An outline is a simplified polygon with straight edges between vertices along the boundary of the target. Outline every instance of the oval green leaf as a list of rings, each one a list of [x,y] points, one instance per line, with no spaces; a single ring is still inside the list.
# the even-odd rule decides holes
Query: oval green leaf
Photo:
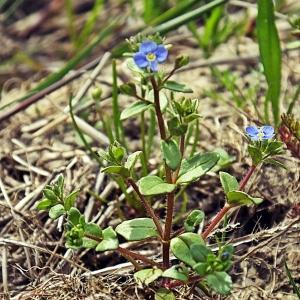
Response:
[[[176,170],[179,166],[181,162],[181,154],[180,150],[176,141],[172,139],[171,139],[167,141],[162,140],[161,143],[161,147],[163,155],[163,157],[168,167],[169,167],[173,170]]]
[[[155,224],[152,219],[148,218],[136,218],[138,219],[134,219],[126,221],[125,221],[118,225],[115,230],[119,235],[123,236],[126,240],[131,241],[136,241],[145,239],[151,237],[155,237],[159,235]]]
[[[208,152],[208,153],[201,154],[199,153],[188,159],[182,161],[182,162],[179,174],[179,178],[178,178],[176,183],[178,184],[189,183],[197,180],[203,175],[216,165],[219,159],[219,155],[216,153],[212,152]]]
[[[179,83],[175,81],[171,81],[171,80],[165,83],[163,87],[170,90],[178,92],[187,93],[193,93],[193,90],[185,85],[186,84]]]
[[[142,101],[137,101],[133,103],[128,107],[123,110],[120,116],[120,120],[124,120],[134,116],[143,112],[152,107],[153,105],[149,103]]]
[[[260,198],[253,197],[244,192],[240,191],[231,191],[226,194],[228,204],[240,206],[245,205],[249,206],[250,205],[257,205],[264,201],[262,200],[264,199]]]
[[[169,193],[173,192],[175,190],[176,186],[175,184],[169,184],[163,181],[160,177],[152,175],[150,175],[140,179],[139,183],[138,183],[141,194],[146,195],[144,196],[149,196],[162,194]]]
[[[236,178],[233,176],[225,172],[219,172],[220,180],[225,193],[226,194],[231,191],[237,190],[239,186],[239,184]]]
[[[137,283],[139,284],[143,284],[148,285],[157,279],[162,276],[163,271],[159,269],[150,268],[148,269],[144,269],[139,271],[134,274],[134,277]]]

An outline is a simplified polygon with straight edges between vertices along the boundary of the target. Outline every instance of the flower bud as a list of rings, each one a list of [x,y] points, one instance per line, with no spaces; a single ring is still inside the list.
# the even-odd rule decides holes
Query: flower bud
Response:
[[[183,67],[189,63],[189,56],[185,55],[181,55],[181,56],[176,57],[175,62],[175,68],[178,69],[182,67]]]
[[[136,87],[134,83],[129,83],[125,84],[122,84],[120,87],[120,89],[121,93],[132,96],[135,96],[136,94]]]
[[[102,95],[102,91],[103,92],[101,88],[97,87],[93,89],[91,93],[91,95],[93,99],[93,100],[98,101],[99,101]]]

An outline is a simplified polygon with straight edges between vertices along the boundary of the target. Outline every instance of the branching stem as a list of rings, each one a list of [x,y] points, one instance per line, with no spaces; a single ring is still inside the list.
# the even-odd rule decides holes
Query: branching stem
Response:
[[[137,185],[133,179],[132,178],[128,178],[127,181],[129,185],[131,185],[134,190],[137,194],[148,215],[149,216],[152,218],[161,237],[163,236],[163,230],[159,220],[152,208],[146,200],[144,196],[141,194]]]
[[[214,229],[219,223],[223,218],[225,215],[233,206],[226,203],[224,206],[217,214],[212,220],[205,230],[202,234],[202,238],[205,240]],[[245,175],[241,181],[239,186],[239,190],[242,191],[249,180],[254,171],[255,171],[256,167],[255,165],[252,165]]]

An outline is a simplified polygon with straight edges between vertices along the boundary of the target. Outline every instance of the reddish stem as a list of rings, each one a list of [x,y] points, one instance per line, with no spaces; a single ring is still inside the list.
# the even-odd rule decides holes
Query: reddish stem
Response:
[[[249,179],[253,173],[255,171],[256,167],[255,165],[252,165],[246,174],[241,181],[239,186],[239,190],[242,191],[247,183]]]
[[[202,238],[205,240],[208,236],[223,218],[224,216],[233,206],[226,203],[224,206],[213,219],[202,234]],[[249,180],[254,171],[255,171],[256,167],[255,165],[252,165],[245,175],[241,181],[239,186],[239,190],[242,191]]]
[[[165,228],[163,236],[163,264],[164,268],[169,268],[170,264],[170,257],[169,253],[170,245],[170,240],[172,225],[173,214],[174,206],[175,193],[174,192],[167,194],[167,212],[165,224]]]
[[[152,260],[143,255],[142,255],[138,253],[133,252],[125,248],[119,247],[118,246],[117,250],[120,254],[126,258],[129,257],[135,260],[139,260],[149,265],[153,266],[160,267],[160,265]]]
[[[202,234],[202,238],[205,240],[211,232],[218,224],[222,219],[227,212],[229,211],[232,206],[225,204],[225,205],[218,213],[213,219],[211,222]]]
[[[190,277],[190,278],[187,283],[177,280],[167,281],[163,284],[165,288],[170,289],[177,288],[175,287],[181,286],[185,284],[189,284],[194,283],[200,280],[202,278],[199,276],[194,276]]]
[[[149,217],[150,216],[152,218],[161,237],[163,236],[163,230],[159,220],[152,208],[148,203],[144,197],[140,192],[138,187],[135,182],[132,178],[128,178],[127,180],[128,184],[130,184],[139,197]]]

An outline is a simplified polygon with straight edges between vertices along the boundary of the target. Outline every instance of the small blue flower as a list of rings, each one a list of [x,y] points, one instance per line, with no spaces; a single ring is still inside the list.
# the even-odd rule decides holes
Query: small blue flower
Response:
[[[274,128],[271,126],[266,125],[261,127],[251,126],[246,127],[246,132],[250,139],[254,141],[259,141],[271,139],[274,135]]]
[[[148,40],[143,42],[142,43],[139,48],[139,52],[136,53],[133,58],[136,64],[139,68],[145,68],[149,67],[151,71],[156,72],[158,69],[158,63],[162,63],[167,59],[168,53],[168,51],[163,44],[157,45],[155,42]]]

